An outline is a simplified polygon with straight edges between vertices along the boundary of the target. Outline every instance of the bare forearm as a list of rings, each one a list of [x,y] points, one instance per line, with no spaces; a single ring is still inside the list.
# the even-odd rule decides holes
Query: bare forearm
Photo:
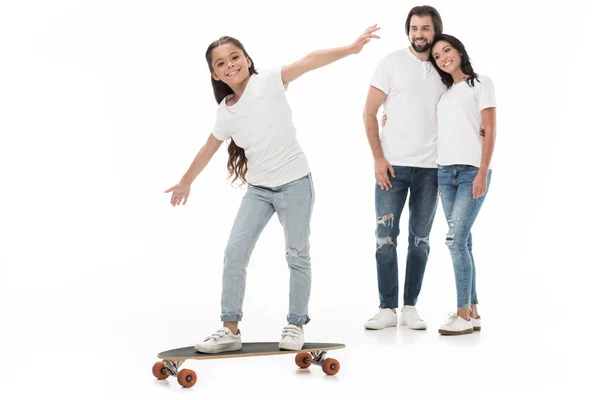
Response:
[[[188,169],[182,178],[180,182],[187,184],[191,184],[196,178],[204,169],[223,142],[223,141],[216,139],[212,133],[208,137],[206,142],[204,146],[199,151]]]
[[[485,135],[483,142],[482,153],[482,158],[480,166],[480,169],[485,169],[485,170],[489,169],[493,153],[495,143],[495,139],[496,133],[494,128],[490,133],[486,128]]]
[[[285,85],[293,81],[308,72],[330,64],[351,54],[358,54],[371,38],[379,38],[379,36],[372,34],[381,28],[374,25],[365,30],[365,31],[355,42],[348,46],[314,51],[297,61],[291,64],[282,66],[282,83]]]
[[[213,153],[208,150],[207,145],[204,145],[197,154],[186,172],[181,179],[181,183],[191,184],[203,170],[209,162],[212,157]]]
[[[491,107],[483,110],[481,112],[485,135],[483,140],[482,157],[480,168],[489,169],[494,148],[496,135],[496,111],[495,107]]]
[[[368,142],[372,152],[373,158],[376,159],[384,156],[379,135],[379,128],[378,121],[376,115],[371,113],[365,112],[363,115],[363,119],[367,136]]]
[[[302,63],[304,71],[308,72],[322,67],[332,63],[341,59],[351,54],[349,47],[345,46],[343,47],[313,51],[297,62]]]

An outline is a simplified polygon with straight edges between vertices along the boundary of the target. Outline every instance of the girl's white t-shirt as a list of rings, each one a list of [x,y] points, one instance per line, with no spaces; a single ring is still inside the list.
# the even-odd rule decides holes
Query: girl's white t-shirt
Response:
[[[297,140],[291,110],[285,96],[287,85],[283,85],[280,67],[260,71],[250,76],[247,86],[238,102],[231,106],[227,106],[225,98],[219,105],[216,122],[212,134],[219,140],[223,141],[232,138],[238,146],[244,149],[248,162],[247,182],[253,185],[274,188],[301,178],[310,172],[308,161]]]
[[[464,164],[479,167],[481,162],[483,138],[480,134],[480,129],[483,125],[481,111],[487,108],[496,107],[495,89],[492,80],[486,76],[478,75],[478,80],[474,79],[474,86],[470,86],[466,81],[455,84],[442,95],[437,106],[438,151],[437,164],[442,165]]]

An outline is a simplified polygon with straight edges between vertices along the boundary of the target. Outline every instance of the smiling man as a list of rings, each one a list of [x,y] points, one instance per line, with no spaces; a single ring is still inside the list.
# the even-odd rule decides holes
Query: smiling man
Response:
[[[366,329],[380,329],[397,326],[398,322],[397,311],[399,299],[397,241],[401,213],[409,197],[409,218],[408,243],[402,312],[399,319],[401,324],[417,330],[426,329],[426,324],[420,317],[415,307],[419,295],[430,250],[429,237],[437,206],[438,185],[437,180],[436,148],[437,124],[436,110],[438,101],[445,87],[433,66],[428,60],[434,36],[443,33],[442,19],[436,9],[429,6],[417,6],[410,11],[406,19],[405,30],[410,42],[410,46],[387,55],[380,62],[371,80],[363,115],[366,132],[374,159],[376,224],[377,237],[376,258],[380,304],[378,313],[364,324]],[[383,104],[387,120],[380,136],[377,114]]]

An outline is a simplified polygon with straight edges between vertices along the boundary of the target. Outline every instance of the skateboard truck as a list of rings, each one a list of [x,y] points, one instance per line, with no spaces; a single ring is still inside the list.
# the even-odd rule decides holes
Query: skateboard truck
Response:
[[[313,352],[310,352],[311,356],[312,356],[312,360],[307,360],[310,364],[315,365],[322,365],[324,358],[327,353],[327,351],[317,351]]]
[[[179,360],[175,361],[165,361],[163,362],[165,371],[168,375],[173,376],[177,376],[179,372],[178,370],[179,368],[184,362],[183,360]]]

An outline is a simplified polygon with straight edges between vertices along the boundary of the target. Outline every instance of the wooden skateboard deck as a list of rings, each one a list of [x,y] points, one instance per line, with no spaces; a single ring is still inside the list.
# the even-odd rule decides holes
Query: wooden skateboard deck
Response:
[[[176,375],[178,382],[184,387],[192,387],[196,382],[197,378],[194,371],[188,369],[178,370],[185,360],[200,360],[259,356],[296,354],[295,361],[297,366],[301,368],[307,368],[312,364],[321,366],[322,370],[328,375],[335,375],[339,370],[340,366],[338,361],[332,358],[325,358],[326,353],[331,350],[343,349],[346,345],[337,343],[305,343],[303,349],[297,351],[293,350],[280,350],[277,342],[249,342],[241,344],[243,349],[214,354],[197,352],[193,346],[164,351],[157,355],[162,360],[153,365],[153,375],[160,380]]]

